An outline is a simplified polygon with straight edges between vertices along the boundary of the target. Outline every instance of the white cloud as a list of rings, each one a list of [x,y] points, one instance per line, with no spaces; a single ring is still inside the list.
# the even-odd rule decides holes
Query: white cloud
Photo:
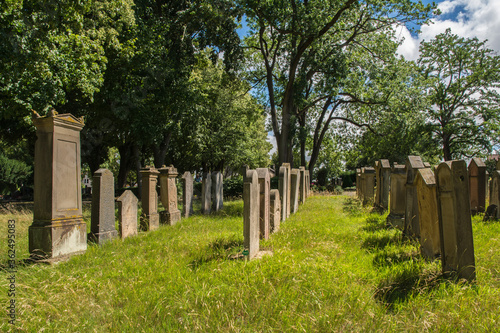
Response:
[[[421,26],[421,33],[417,38],[413,38],[405,27],[400,27],[401,31],[397,33],[405,39],[403,43],[398,49],[398,53],[402,55],[407,59],[414,60],[418,58],[418,46],[422,40],[428,41],[436,36],[437,34],[445,32],[446,28],[451,28],[452,33],[469,38],[476,37],[481,41],[488,39],[487,46],[500,54],[500,0],[449,0],[439,3],[438,7],[441,11],[443,15],[433,20],[434,22],[429,25]],[[456,11],[456,17],[452,19],[448,18]]]

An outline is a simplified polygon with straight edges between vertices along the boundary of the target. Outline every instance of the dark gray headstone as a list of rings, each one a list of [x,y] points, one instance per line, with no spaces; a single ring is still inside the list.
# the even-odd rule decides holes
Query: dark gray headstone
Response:
[[[96,243],[100,244],[117,237],[117,231],[115,225],[115,211],[114,188],[114,178],[112,172],[107,169],[99,169],[94,173],[93,180],[92,205],[91,210],[91,231],[89,238]]]
[[[201,210],[202,214],[210,214],[211,210],[211,190],[212,184],[211,173],[207,172],[203,174],[202,183],[202,203]]]

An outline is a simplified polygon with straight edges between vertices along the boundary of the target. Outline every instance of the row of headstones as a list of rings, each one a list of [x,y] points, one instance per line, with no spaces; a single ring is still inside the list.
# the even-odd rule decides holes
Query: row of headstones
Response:
[[[388,223],[402,229],[405,236],[419,239],[424,257],[433,258],[441,257],[443,272],[456,271],[459,277],[471,280],[475,279],[475,264],[472,229],[471,213],[484,212],[488,176],[485,165],[478,157],[472,160],[468,168],[464,160],[443,162],[438,165],[434,173],[429,164],[423,163],[419,156],[408,156],[405,166],[395,164],[391,168],[388,160],[378,160],[373,168],[357,169],[357,194],[364,204],[374,201],[376,207],[387,209],[390,195],[390,213],[387,218]],[[490,197],[494,197],[493,188],[496,184],[497,198],[500,176],[498,170],[492,181]],[[374,190],[375,179],[378,184]]]
[[[244,212],[244,254],[249,260],[255,257],[259,251],[260,247],[260,239],[268,239],[271,233],[278,231],[281,221],[285,221],[291,214],[297,212],[299,204],[304,203],[306,199],[310,194],[310,176],[309,171],[302,167],[292,170],[289,163],[283,163],[279,170],[279,189],[270,189],[270,177],[269,170],[265,168],[258,168],[254,170],[243,168],[244,187],[243,188]]]

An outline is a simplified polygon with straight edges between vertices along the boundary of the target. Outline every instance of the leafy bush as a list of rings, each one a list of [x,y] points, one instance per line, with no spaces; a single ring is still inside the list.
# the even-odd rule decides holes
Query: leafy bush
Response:
[[[243,177],[241,176],[236,176],[238,177],[233,177],[225,179],[224,180],[223,186],[224,196],[227,197],[242,197],[243,191]]]
[[[12,193],[16,191],[28,178],[32,172],[32,168],[24,162],[6,157],[4,154],[0,153],[0,194],[6,194],[10,192]]]

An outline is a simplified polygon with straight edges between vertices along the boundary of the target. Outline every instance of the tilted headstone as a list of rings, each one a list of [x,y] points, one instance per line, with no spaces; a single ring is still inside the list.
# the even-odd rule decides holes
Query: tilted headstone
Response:
[[[211,189],[212,185],[211,174],[212,173],[206,172],[203,174],[202,183],[202,189],[201,204],[202,202],[201,210],[202,214],[210,214],[211,210]]]
[[[406,200],[405,223],[403,233],[406,236],[418,238],[420,235],[419,221],[418,208],[418,202],[416,190],[414,182],[416,174],[419,169],[425,168],[424,164],[419,156],[408,156],[406,163],[406,171],[407,175],[406,182]]]
[[[138,224],[137,222],[138,204],[138,200],[136,196],[130,190],[126,190],[117,200],[118,204],[119,231],[122,239],[132,236],[137,235]]]
[[[259,194],[260,195],[258,176],[256,170],[247,170],[244,176],[243,194],[244,208],[244,212],[243,216],[244,220],[244,248],[245,254],[250,261],[259,251],[259,231],[260,229],[259,224],[260,202]]]
[[[486,201],[487,184],[486,167],[485,163],[479,158],[473,158],[469,164],[469,180],[470,198],[471,210],[472,214],[476,214],[485,211]]]
[[[223,207],[223,177],[221,172],[212,172],[212,210],[216,212],[222,209]]]
[[[148,231],[159,229],[158,199],[158,196],[156,188],[159,173],[157,169],[153,167],[148,166],[140,170],[140,173],[142,181],[141,199],[142,203],[142,211],[145,218],[146,219],[142,219],[142,226],[143,230]]]
[[[291,213],[293,214],[297,212],[298,210],[300,192],[299,194],[300,186],[300,173],[299,169],[292,169],[291,172],[291,196],[290,200],[291,204]]]
[[[281,205],[280,194],[278,190],[277,189],[273,189],[270,193],[270,225],[271,233],[277,232],[279,230],[281,217]]]
[[[402,230],[404,229],[404,224],[406,208],[406,169],[404,165],[393,164],[390,180],[390,212],[387,218],[387,222],[391,225]]]
[[[433,259],[440,255],[440,241],[439,222],[437,202],[437,191],[435,175],[430,168],[426,168],[422,169],[418,169],[415,180],[415,184],[417,192],[418,209],[419,213],[420,229],[420,237],[421,251],[424,256],[428,258]]]
[[[269,172],[267,168],[257,168],[256,171],[258,175],[259,187],[260,205],[259,203],[260,211],[259,215],[260,235],[260,239],[269,239],[270,229],[270,223],[269,219],[270,215],[270,177]]]
[[[304,166],[300,166],[302,167],[299,167],[300,176],[299,195],[299,203],[302,204],[305,202],[306,196],[306,171]]]
[[[376,180],[376,184],[375,205],[383,210],[387,210],[389,207],[390,178],[391,167],[388,159],[382,159],[375,162]]]
[[[289,194],[288,185],[289,187],[288,178],[288,170],[285,166],[281,166],[279,169],[279,183],[278,185],[280,194],[281,202],[281,211],[282,216],[281,218],[284,222],[287,218],[288,192]]]
[[[183,195],[183,210],[182,214],[184,218],[188,218],[189,216],[193,214],[193,178],[192,174],[188,171],[187,171],[182,175]]]
[[[362,177],[363,183],[362,187],[363,191],[363,205],[369,205],[374,203],[375,181],[375,169],[371,167],[364,167],[366,168],[362,168]]]
[[[158,170],[160,173],[160,196],[164,211],[161,212],[162,223],[165,223],[169,225],[175,225],[181,218],[181,213],[178,207],[177,193],[176,178],[178,175],[177,169],[172,166],[168,167],[164,166]]]
[[[286,169],[287,167],[287,173],[288,177],[287,186],[288,191],[287,196],[286,214],[287,218],[290,217],[292,211],[291,200],[291,192],[292,188],[291,183],[291,167],[290,163],[282,163],[282,167],[283,165]]]
[[[91,233],[89,234],[89,238],[98,244],[102,244],[109,240],[117,237],[118,233],[115,226],[115,209],[114,186],[114,178],[112,172],[105,168],[96,170],[93,176],[93,185],[91,213]]]
[[[438,190],[439,223],[441,239],[441,256],[443,272],[456,271],[459,277],[469,280],[475,280],[475,264],[473,240],[469,193],[469,187],[467,166],[464,160],[458,161],[450,161],[440,163],[436,171],[436,179]]]
[[[29,229],[29,251],[35,259],[51,259],[84,252],[87,248],[87,227],[82,215],[81,180],[80,132],[84,126],[83,120],[76,118],[70,114],[58,114],[53,110],[49,116],[33,118],[33,122],[36,127],[37,140],[35,145],[34,196],[34,211],[33,222]]]
[[[500,171],[496,170],[492,172],[490,184],[489,199],[489,206],[491,206],[500,207]],[[492,218],[499,218],[500,213],[500,209],[495,209],[497,210],[494,210],[496,212],[494,216],[490,216],[491,219]],[[490,209],[490,215],[493,210],[494,208]]]

